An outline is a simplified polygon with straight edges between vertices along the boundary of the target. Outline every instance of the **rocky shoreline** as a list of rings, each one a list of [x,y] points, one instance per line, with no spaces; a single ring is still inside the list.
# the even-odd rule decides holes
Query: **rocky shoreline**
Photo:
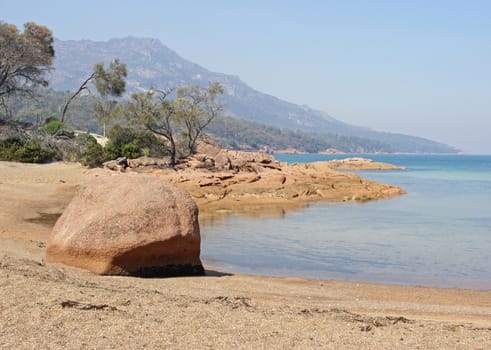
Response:
[[[219,210],[246,211],[269,207],[284,208],[303,207],[309,202],[320,201],[331,201],[335,202],[350,201],[362,202],[393,197],[406,193],[401,188],[364,179],[356,174],[337,170],[398,170],[403,169],[393,165],[360,158],[322,162],[288,164],[279,162],[271,156],[260,152],[247,152],[224,150],[207,144],[201,145],[198,153],[180,164],[174,169],[170,169],[162,159],[142,158],[129,161],[125,171],[132,172],[149,173],[189,192],[198,205],[202,213],[208,213]],[[120,167],[113,161],[105,164],[106,169],[121,171]]]

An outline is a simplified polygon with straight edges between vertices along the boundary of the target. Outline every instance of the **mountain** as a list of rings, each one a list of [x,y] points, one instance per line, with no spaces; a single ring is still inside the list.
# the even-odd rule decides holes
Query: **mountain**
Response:
[[[112,39],[106,42],[97,42],[88,40],[68,41],[55,40],[56,57],[51,79],[51,87],[58,90],[73,90],[79,86],[81,81],[91,73],[94,64],[98,62],[109,62],[115,58],[119,58],[128,66],[128,75],[127,84],[129,92],[147,89],[151,87],[162,88],[186,85],[206,85],[213,80],[221,83],[225,90],[223,101],[230,116],[274,127],[311,133],[335,135],[368,139],[385,145],[381,151],[417,153],[455,153],[457,150],[444,144],[413,136],[375,131],[367,128],[353,126],[333,118],[324,112],[297,105],[260,92],[248,86],[236,76],[213,72],[184,59],[156,39],[127,37],[122,39]]]

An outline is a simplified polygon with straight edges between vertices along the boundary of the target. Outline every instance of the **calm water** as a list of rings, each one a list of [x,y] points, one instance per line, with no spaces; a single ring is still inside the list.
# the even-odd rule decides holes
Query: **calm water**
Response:
[[[312,203],[309,208],[271,217],[254,218],[231,214],[202,226],[202,256],[205,261],[222,270],[231,272],[278,276],[294,276],[311,278],[338,279],[417,285],[479,289],[491,289],[491,156],[424,156],[402,155],[369,155],[370,158],[407,167],[406,171],[376,172],[359,172],[363,177],[403,187],[409,194],[395,198],[361,204],[353,203]],[[277,160],[292,162],[306,162],[348,157],[325,155],[276,155]]]

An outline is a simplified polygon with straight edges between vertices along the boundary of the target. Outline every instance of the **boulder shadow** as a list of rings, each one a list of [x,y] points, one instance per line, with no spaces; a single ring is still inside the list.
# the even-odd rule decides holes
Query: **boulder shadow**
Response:
[[[200,277],[222,277],[233,276],[233,274],[231,273],[207,269],[205,269],[205,275]]]

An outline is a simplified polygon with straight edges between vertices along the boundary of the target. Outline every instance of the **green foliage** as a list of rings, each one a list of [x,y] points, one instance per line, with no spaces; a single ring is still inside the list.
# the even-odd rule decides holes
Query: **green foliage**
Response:
[[[66,114],[71,103],[84,91],[89,91],[88,86],[89,82],[93,82],[99,95],[99,98],[91,94],[95,100],[93,112],[103,124],[104,132],[105,137],[105,129],[107,124],[116,114],[117,101],[111,100],[107,100],[107,96],[119,97],[126,91],[126,83],[125,79],[127,75],[126,65],[116,58],[106,70],[103,63],[98,63],[94,65],[94,71],[80,86],[77,91],[72,94],[65,102],[62,110],[61,121],[65,121]]]
[[[106,155],[102,146],[96,142],[94,142],[89,144],[87,151],[83,155],[80,161],[82,165],[88,166],[90,168],[98,167],[102,165],[102,164],[106,159]]]
[[[71,128],[67,126],[62,122],[56,119],[49,118],[49,121],[43,125],[43,130],[47,132],[49,134],[58,137],[62,137],[73,138],[74,136],[74,132]]]
[[[134,141],[131,142],[123,145],[121,149],[121,155],[128,158],[132,159],[140,157],[142,154],[143,156],[142,151],[139,146],[135,139]]]
[[[223,109],[221,103],[217,101],[218,97],[224,91],[219,83],[212,83],[206,88],[195,86],[187,86],[174,90],[163,91],[159,90],[133,94],[127,108],[127,115],[130,123],[146,128],[147,130],[164,138],[169,152],[171,166],[175,165],[177,157],[185,157],[195,153],[197,141],[208,126]],[[170,95],[175,92],[175,99],[171,100]]]
[[[53,116],[49,116],[49,118],[48,116],[44,122],[45,125],[56,121],[61,123],[57,118]]]
[[[80,148],[85,150],[79,160],[81,164],[92,168],[96,167],[101,166],[104,161],[106,161],[106,154],[103,147],[97,143],[97,140],[93,136],[88,133],[83,133],[76,136],[76,141]]]
[[[121,149],[116,146],[111,142],[109,140],[104,147],[104,152],[105,150],[106,157],[108,160],[115,159],[123,155]]]
[[[15,161],[29,163],[42,163],[47,162],[51,160],[53,155],[52,153],[41,148],[39,141],[35,139],[31,139],[28,143],[24,145],[17,140],[11,140],[0,145],[0,160]]]
[[[118,124],[114,125],[109,133],[109,140],[105,147],[106,154],[108,159],[115,159],[118,157],[123,156],[129,158],[137,158],[144,155],[149,156],[161,156],[164,154],[162,144],[156,136],[146,131],[139,131],[126,127],[122,127]]]
[[[56,135],[63,127],[64,125],[65,124],[60,121],[55,119],[50,121],[43,126],[43,128],[47,133],[51,135]]]
[[[99,94],[103,97],[108,95],[118,97],[124,93],[126,88],[125,79],[127,76],[127,70],[126,65],[118,59],[114,59],[110,64],[108,69],[105,69],[103,63],[97,63],[94,67],[94,82],[97,90]]]

